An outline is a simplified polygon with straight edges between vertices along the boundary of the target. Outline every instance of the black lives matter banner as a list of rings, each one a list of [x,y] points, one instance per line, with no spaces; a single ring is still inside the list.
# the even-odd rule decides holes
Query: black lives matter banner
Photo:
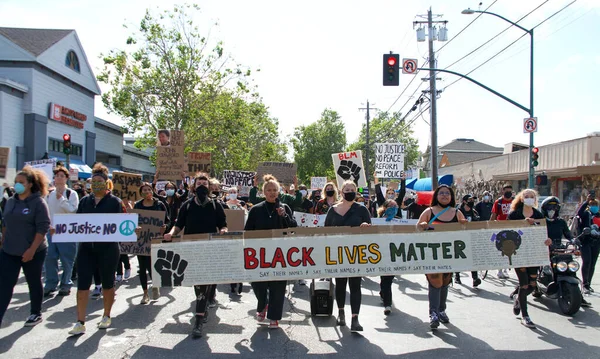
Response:
[[[295,234],[289,235],[269,231],[245,232],[243,239],[201,240],[152,244],[154,278],[162,278],[162,286],[180,285],[209,284],[338,277],[343,276],[372,276],[406,274],[455,272],[514,267],[529,267],[545,265],[548,261],[548,251],[544,243],[547,236],[545,226],[524,226],[520,223],[497,224],[490,222],[469,223],[465,229],[459,225],[437,225],[433,230],[415,233],[414,226],[375,226],[367,228],[294,228]],[[268,238],[250,238],[258,235],[267,237],[270,232],[276,236]]]

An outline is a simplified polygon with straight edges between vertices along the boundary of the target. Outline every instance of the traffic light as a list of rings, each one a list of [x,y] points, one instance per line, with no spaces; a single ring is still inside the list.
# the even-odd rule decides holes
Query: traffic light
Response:
[[[547,175],[543,175],[545,174],[541,175],[537,175],[536,178],[536,185],[540,186],[544,186],[548,185],[548,179]]]
[[[539,158],[539,148],[535,147],[531,150],[531,163],[532,167],[534,167],[538,166],[539,162],[538,160]]]
[[[399,86],[399,79],[400,75],[399,70],[399,65],[400,59],[398,54],[383,54],[383,86]]]
[[[69,134],[64,134],[63,137],[63,153],[67,155],[69,155],[71,152],[71,135]]]

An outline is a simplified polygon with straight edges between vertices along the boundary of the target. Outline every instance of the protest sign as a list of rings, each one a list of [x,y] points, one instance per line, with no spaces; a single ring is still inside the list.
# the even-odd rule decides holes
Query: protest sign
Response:
[[[70,168],[69,171],[69,180],[72,181],[77,181],[79,177],[79,171],[78,169]]]
[[[10,153],[10,148],[8,147],[0,147],[0,178],[6,178],[6,174],[8,165],[8,161]]]
[[[53,181],[54,175],[53,171],[57,164],[57,162],[56,158],[51,158],[53,159],[47,159],[31,161],[24,162],[25,166],[30,166],[33,168],[38,169],[44,172],[49,180],[49,181]]]
[[[258,165],[257,171],[257,175],[260,181],[265,174],[270,174],[276,177],[280,184],[287,184],[285,185],[293,184],[296,176],[297,168],[296,163],[272,162],[263,162]]]
[[[416,233],[415,226],[374,226],[363,228],[336,227],[314,228],[301,228],[267,231],[245,231],[243,240],[190,240],[194,237],[190,235],[186,242],[172,243],[152,243],[153,278],[163,286],[232,283],[262,281],[341,277],[462,272],[497,268],[536,267],[548,264],[548,250],[544,243],[547,237],[546,225],[533,226],[505,221],[509,223],[475,222],[463,226],[459,224],[443,224],[434,226],[434,230]],[[210,239],[215,237],[200,234],[199,239]],[[177,283],[172,283],[172,278],[178,278]]]
[[[156,163],[158,179],[176,181],[181,179],[182,173],[185,169],[184,144],[184,132],[176,130],[159,130],[158,135],[158,144],[156,148]]]
[[[362,157],[362,151],[355,151],[332,154],[333,161],[338,187],[341,187],[344,181],[351,180],[359,187],[367,187],[366,177]]]
[[[112,180],[114,185],[113,194],[114,195],[126,201],[136,201],[141,198],[139,191],[142,181],[142,176],[137,174],[122,172],[114,171],[112,175]]]
[[[225,213],[227,222],[228,231],[232,232],[236,232],[243,231],[245,226],[246,216],[246,211],[242,209],[224,209]]]
[[[138,214],[134,213],[104,214],[54,214],[52,223],[54,224],[56,232],[52,237],[53,243],[82,242],[136,242],[137,238],[135,231],[138,221]]]
[[[205,173],[210,174],[211,168],[211,152],[188,152],[187,157],[187,172],[191,174],[195,174],[201,172]]]
[[[311,177],[311,190],[320,190],[324,188],[327,182],[327,177]]]
[[[170,182],[168,181],[157,181],[155,187],[155,189],[157,193],[163,190],[165,190],[166,185]]]
[[[249,196],[249,192],[253,185],[254,179],[256,175],[256,172],[241,171],[229,170],[225,170],[223,174],[223,180],[222,185],[230,188],[233,187],[238,187],[238,197],[245,197]]]
[[[401,143],[376,143],[375,148],[375,176],[379,178],[401,178],[404,172],[404,158],[405,146]]]
[[[136,242],[120,242],[120,248],[121,254],[127,254],[147,256],[151,256],[151,241],[155,238],[162,238],[162,227],[165,223],[165,212],[161,211],[130,209],[127,213],[134,213],[138,214],[138,226],[142,228]]]
[[[298,226],[301,227],[308,227],[312,228],[317,227],[323,227],[325,222],[326,215],[319,215],[306,213],[294,212],[294,216]],[[389,221],[386,220],[386,218],[371,218],[372,225],[388,225],[386,226],[395,225],[416,225],[418,220],[414,219],[403,219],[395,218]]]

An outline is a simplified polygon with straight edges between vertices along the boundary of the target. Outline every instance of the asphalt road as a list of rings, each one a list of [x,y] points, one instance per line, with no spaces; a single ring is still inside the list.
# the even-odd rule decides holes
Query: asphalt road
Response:
[[[508,295],[516,282],[513,271],[509,280],[497,280],[491,273],[478,290],[472,289],[470,275],[463,273],[463,285],[451,286],[447,312],[452,322],[433,332],[429,329],[426,280],[423,275],[409,275],[396,278],[393,285],[394,311],[390,316],[384,316],[379,296],[379,278],[367,278],[363,281],[361,323],[365,329],[362,334],[352,334],[347,327],[336,327],[334,318],[310,317],[307,286],[290,285],[280,329],[272,330],[257,324],[254,318],[256,301],[247,283],[241,296],[229,295],[229,285],[220,285],[217,297],[219,304],[212,312],[203,338],[193,340],[190,336],[194,297],[192,288],[163,289],[159,300],[148,305],[139,305],[142,293],[137,276],[119,284],[113,314],[112,327],[104,331],[95,328],[102,316],[102,300],[90,300],[88,308],[87,333],[77,338],[69,338],[67,333],[75,321],[75,295],[44,300],[44,322],[33,328],[24,328],[23,323],[29,313],[28,291],[24,278],[20,279],[0,332],[0,358],[296,358],[377,358],[391,356],[398,358],[535,358],[543,357],[599,358],[600,295],[596,294],[586,298],[595,306],[570,317],[560,315],[556,302],[548,299],[534,300],[530,297],[529,314],[538,327],[536,331],[524,327],[514,315]],[[348,294],[346,312],[350,313]],[[132,259],[134,274],[137,262]],[[600,290],[600,279],[594,283]]]

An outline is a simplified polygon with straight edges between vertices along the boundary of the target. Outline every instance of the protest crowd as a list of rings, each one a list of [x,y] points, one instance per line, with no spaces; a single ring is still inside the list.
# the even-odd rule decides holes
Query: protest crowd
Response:
[[[30,327],[42,322],[44,313],[43,298],[55,296],[75,297],[74,325],[67,335],[75,336],[86,333],[86,308],[90,298],[103,300],[104,312],[96,327],[103,330],[119,323],[110,316],[116,293],[115,284],[133,278],[130,258],[137,257],[137,272],[142,295],[141,306],[161,297],[160,287],[182,286],[186,268],[195,265],[194,261],[207,261],[206,257],[187,258],[159,248],[153,258],[151,246],[166,244],[183,247],[182,237],[194,235],[224,236],[255,231],[284,230],[302,226],[305,219],[314,220],[314,227],[356,227],[353,231],[367,230],[388,222],[411,227],[419,237],[444,226],[463,225],[473,222],[513,221],[534,226],[544,219],[548,234],[541,240],[551,251],[565,243],[578,246],[581,257],[582,306],[592,306],[583,296],[594,292],[591,283],[600,249],[598,234],[600,214],[595,192],[591,191],[575,213],[560,213],[561,201],[552,195],[541,202],[535,190],[526,189],[516,193],[508,183],[500,193],[471,193],[458,198],[452,186],[440,185],[432,191],[418,192],[407,188],[404,174],[398,178],[398,188],[383,186],[381,178],[374,177],[374,191],[348,174],[335,179],[317,178],[310,184],[299,183],[292,165],[282,172],[271,164],[255,172],[227,171],[218,180],[204,170],[189,174],[179,162],[169,171],[159,165],[153,182],[122,180],[126,174],[113,173],[111,180],[105,166],[97,162],[88,181],[68,184],[69,171],[59,163],[54,169],[51,181],[39,170],[27,166],[17,173],[13,186],[5,186],[0,204],[2,227],[2,246],[0,250],[0,327],[22,269],[29,289],[30,314],[23,325]],[[256,320],[276,330],[283,315],[288,279],[270,278],[249,283],[256,300]],[[337,308],[336,322],[340,327],[349,324],[352,332],[363,332],[360,320],[362,276],[338,274],[332,280]],[[500,279],[517,278],[518,284],[512,293],[506,293],[513,301],[513,313],[521,316],[521,324],[530,328],[536,327],[527,310],[527,297],[540,294],[536,284],[543,271],[539,266],[513,268],[487,268]],[[425,273],[428,284],[428,313],[431,330],[450,322],[451,310],[447,305],[450,286],[465,280],[461,273],[450,270]],[[94,234],[93,218],[134,215],[139,215],[138,224],[133,227],[137,240],[131,243],[112,241],[87,241],[84,237]],[[202,337],[203,329],[216,305],[217,284],[207,282],[191,284],[197,299],[192,310],[195,316],[190,332],[193,337]],[[393,315],[392,283],[398,274],[380,275],[380,293],[384,315]],[[162,129],[159,135],[158,159],[180,151],[176,140]],[[58,222],[61,216],[80,216],[85,224],[68,228]],[[246,281],[237,278],[221,284],[230,284],[231,295],[241,295]],[[474,289],[483,283],[478,271],[472,270],[470,274]],[[80,233],[75,241],[58,241],[70,230]],[[346,315],[346,293],[349,292],[350,314]],[[296,285],[308,285],[306,279],[295,279]],[[211,156],[197,156],[200,162]],[[288,251],[287,262],[292,263],[292,256]],[[373,256],[380,252],[369,247]]]

